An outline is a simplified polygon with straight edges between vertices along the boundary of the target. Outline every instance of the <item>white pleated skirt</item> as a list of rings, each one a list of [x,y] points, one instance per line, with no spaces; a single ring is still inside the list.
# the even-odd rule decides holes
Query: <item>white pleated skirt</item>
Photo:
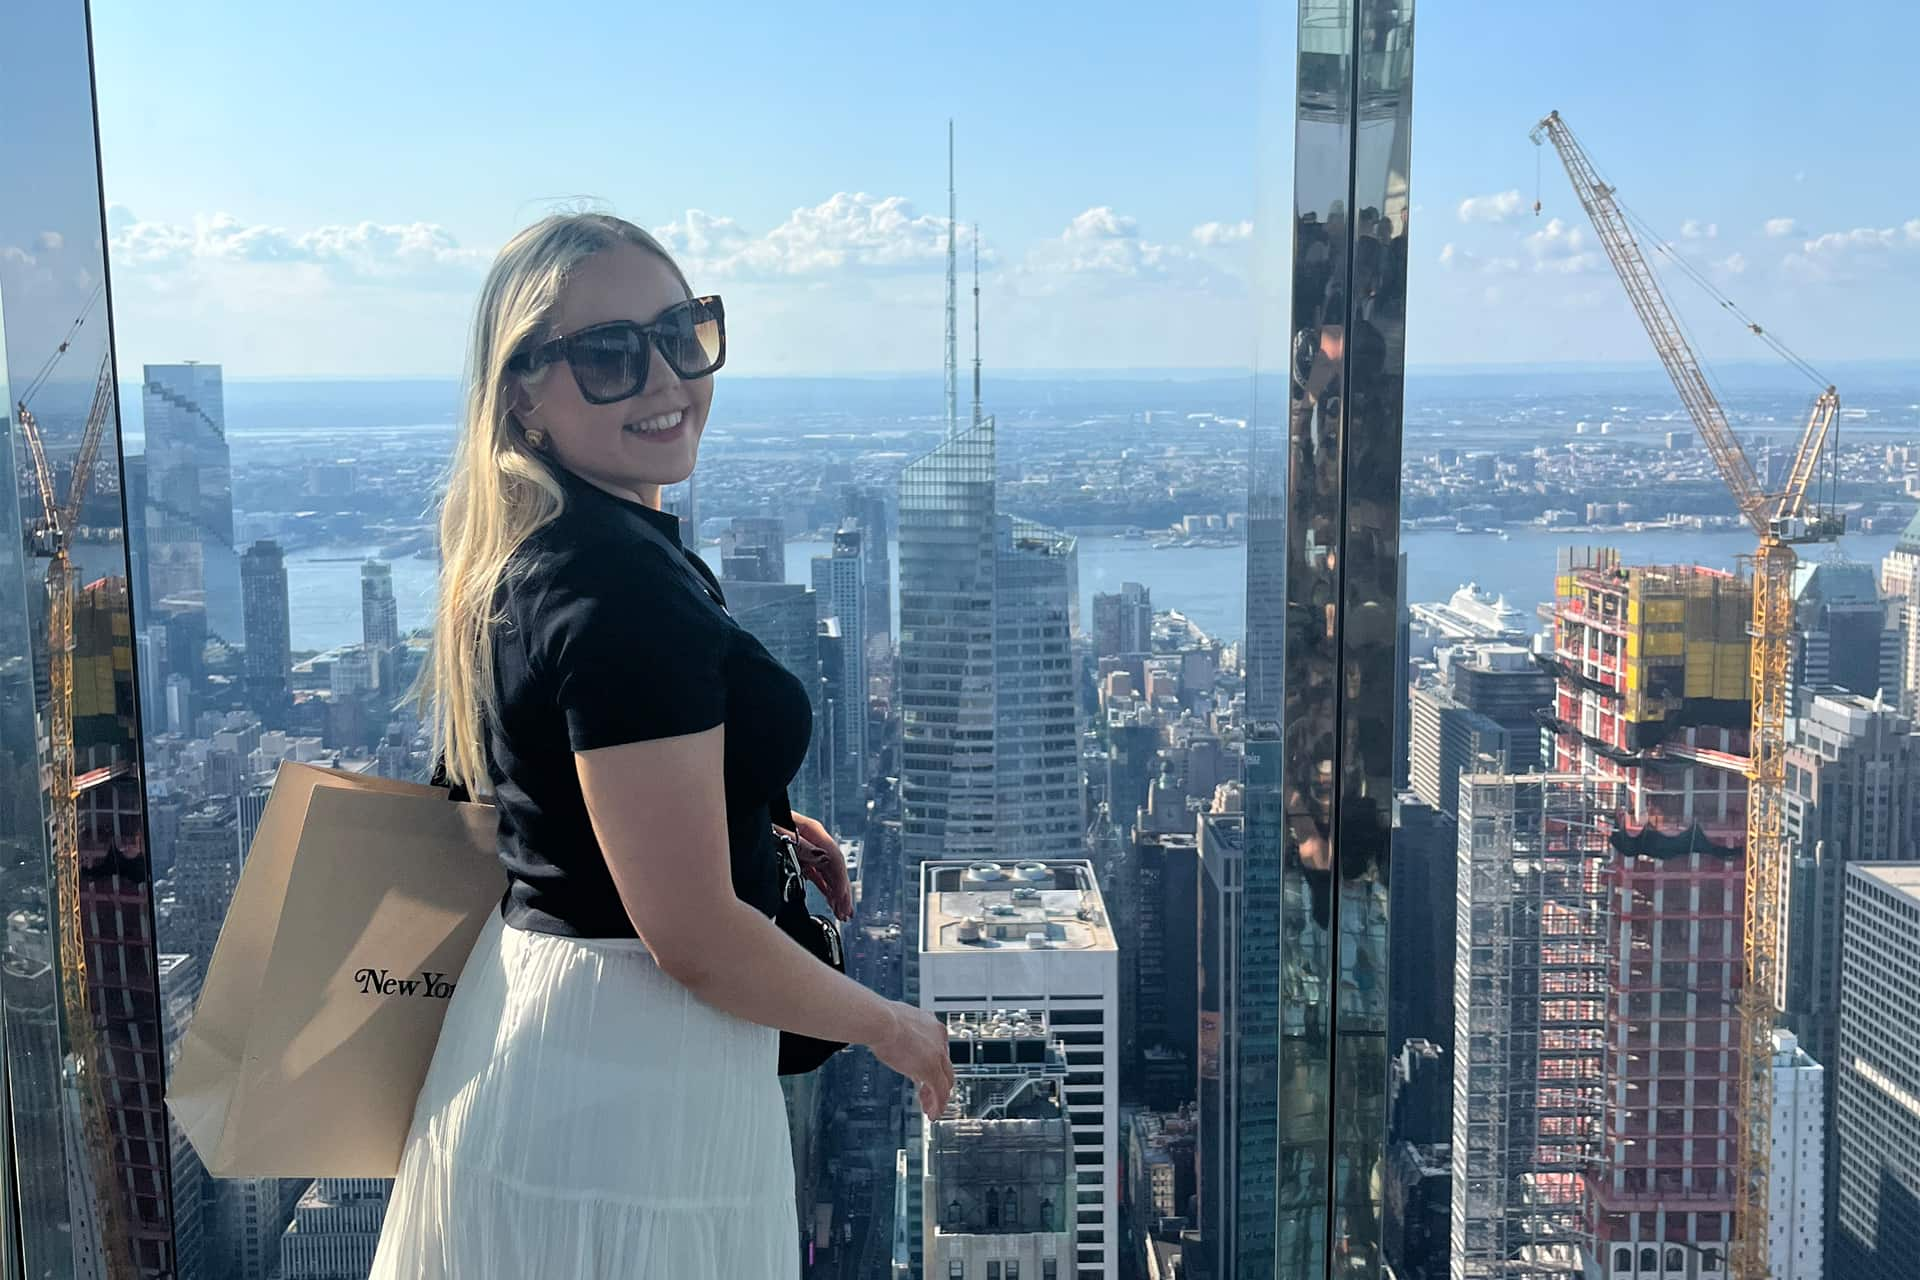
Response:
[[[800,1275],[800,1250],[789,1129],[777,1068],[778,1032],[707,1006],[665,974],[638,940],[579,940],[507,927],[496,909],[477,942],[452,998],[396,1177],[370,1280],[601,1280],[632,1277],[666,1280],[790,1280]]]

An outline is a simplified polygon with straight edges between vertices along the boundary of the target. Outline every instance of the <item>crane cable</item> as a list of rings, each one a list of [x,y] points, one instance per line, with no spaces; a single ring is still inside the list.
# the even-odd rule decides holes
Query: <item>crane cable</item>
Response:
[[[18,402],[23,408],[49,379],[54,369],[64,355],[103,293],[104,286],[103,282],[95,285],[80,313],[69,328],[64,338],[46,360],[18,398]]]
[[[1833,384],[1817,368],[1763,326],[1713,283],[1711,279],[1619,198],[1615,191],[1614,202],[1631,224],[1644,235],[1654,250],[1676,266],[1721,307],[1790,365],[1822,390]]]

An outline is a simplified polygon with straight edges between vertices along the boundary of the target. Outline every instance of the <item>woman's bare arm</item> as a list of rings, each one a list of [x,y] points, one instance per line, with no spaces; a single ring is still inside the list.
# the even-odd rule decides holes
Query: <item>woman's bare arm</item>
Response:
[[[723,725],[703,732],[576,753],[575,760],[592,824],[629,918],[663,970],[714,1007],[758,1023],[829,1040],[867,1044],[886,1037],[895,1019],[892,1002],[823,964],[758,911],[737,899],[732,886],[723,785]]]

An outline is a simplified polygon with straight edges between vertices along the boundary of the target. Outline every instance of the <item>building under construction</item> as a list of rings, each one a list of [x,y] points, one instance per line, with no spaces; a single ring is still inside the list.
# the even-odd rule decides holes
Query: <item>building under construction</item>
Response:
[[[1601,1154],[1608,956],[1607,889],[1612,814],[1619,806],[1620,784],[1579,774],[1509,774],[1483,771],[1460,779],[1452,1159],[1451,1259],[1453,1280],[1485,1280],[1522,1276],[1545,1280],[1581,1280],[1584,1239],[1584,1176]]]
[[[1556,675],[1555,703],[1546,718],[1555,770],[1615,783],[1618,795],[1601,817],[1609,828],[1605,883],[1609,919],[1601,1151],[1587,1178],[1587,1225],[1598,1269],[1609,1275],[1636,1274],[1640,1263],[1658,1260],[1663,1277],[1717,1277],[1722,1273],[1733,1226],[1741,1070],[1738,994],[1743,974],[1742,928],[1751,710],[1749,698],[1751,587],[1741,577],[1696,566],[1625,567],[1610,550],[1564,558],[1557,582],[1551,667]]]

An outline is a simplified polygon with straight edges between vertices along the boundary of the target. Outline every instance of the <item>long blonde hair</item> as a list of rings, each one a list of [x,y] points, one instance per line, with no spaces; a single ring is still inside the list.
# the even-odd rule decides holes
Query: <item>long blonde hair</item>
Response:
[[[595,254],[626,241],[661,256],[686,285],[685,276],[664,247],[641,227],[602,212],[552,215],[518,233],[498,252],[482,288],[473,323],[467,368],[463,424],[451,462],[439,518],[442,564],[431,654],[412,692],[431,727],[433,754],[443,761],[447,779],[477,794],[490,790],[484,735],[498,714],[492,637],[500,616],[499,591],[513,555],[527,537],[560,514],[565,498],[547,463],[530,448],[512,410],[512,376],[505,367],[514,354],[546,331],[569,275]],[[529,384],[552,372],[548,364]]]

